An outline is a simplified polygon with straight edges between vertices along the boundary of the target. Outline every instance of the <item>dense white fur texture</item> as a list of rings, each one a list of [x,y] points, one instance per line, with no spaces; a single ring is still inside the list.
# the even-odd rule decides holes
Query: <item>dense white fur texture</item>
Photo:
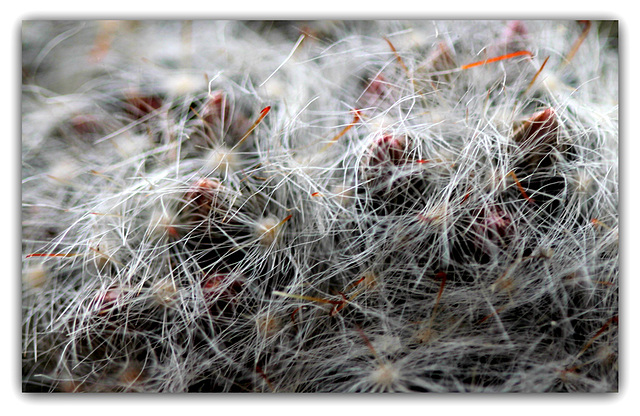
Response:
[[[23,22],[22,165],[22,362],[24,391],[111,392],[607,392],[618,390],[618,67],[617,22],[535,21],[54,21]]]

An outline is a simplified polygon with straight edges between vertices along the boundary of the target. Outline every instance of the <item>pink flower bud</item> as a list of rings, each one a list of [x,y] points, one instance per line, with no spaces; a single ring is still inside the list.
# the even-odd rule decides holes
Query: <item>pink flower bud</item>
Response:
[[[187,192],[185,196],[186,201],[193,213],[197,215],[207,217],[213,207],[217,206],[217,198],[221,185],[217,179],[203,178],[197,181]]]
[[[506,211],[497,206],[493,206],[481,210],[473,225],[474,237],[474,244],[485,253],[491,255],[499,248],[506,246],[509,242],[513,234],[513,225],[511,217]]]
[[[554,109],[550,107],[542,111],[536,113],[514,130],[513,137],[513,141],[519,145],[520,150],[523,154],[522,166],[537,167],[543,159],[548,161],[547,156],[556,149],[561,151],[565,148],[558,142],[559,134],[559,123]]]
[[[360,104],[365,107],[373,106],[380,103],[389,93],[389,87],[388,82],[382,74],[378,74],[372,79],[370,81],[367,87],[359,101]]]
[[[396,136],[387,134],[376,138],[370,146],[368,150],[367,163],[368,167],[399,166],[405,164],[407,161],[408,140],[406,136]]]
[[[230,108],[228,104],[226,95],[221,91],[214,91],[210,96],[201,111],[201,115],[204,121],[209,125],[223,121],[228,121],[230,116]]]
[[[94,304],[97,310],[98,315],[104,315],[117,307],[117,303],[120,298],[123,294],[121,289],[117,288],[112,288],[97,294],[94,299]]]
[[[73,117],[69,122],[74,131],[81,135],[97,133],[101,131],[101,126],[99,121],[97,117],[93,115],[85,114],[80,114]]]
[[[236,298],[246,282],[243,277],[236,274],[214,273],[206,276],[206,277],[202,285],[202,289],[206,300],[214,305],[218,304],[223,306],[229,303],[234,303]],[[218,303],[222,301],[222,305]]]
[[[136,118],[141,118],[158,109],[163,105],[162,100],[160,97],[152,95],[146,95],[133,91],[129,91],[126,96],[126,102],[127,104],[126,109],[129,114]]]
[[[520,20],[509,21],[505,30],[504,35],[505,39],[510,40],[515,37],[523,37],[527,35],[528,31],[526,26],[524,22]]]

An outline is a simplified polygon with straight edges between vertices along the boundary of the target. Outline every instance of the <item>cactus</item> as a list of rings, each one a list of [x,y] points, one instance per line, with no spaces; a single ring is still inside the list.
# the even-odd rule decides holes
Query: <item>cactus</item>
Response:
[[[605,392],[618,391],[618,59],[616,22],[533,21],[359,21],[259,22],[255,21],[133,22],[24,21],[23,25],[22,160],[22,391],[107,392]]]

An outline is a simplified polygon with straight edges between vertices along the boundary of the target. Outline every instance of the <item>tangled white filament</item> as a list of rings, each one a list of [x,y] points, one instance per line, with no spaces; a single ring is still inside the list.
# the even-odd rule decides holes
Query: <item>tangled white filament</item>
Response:
[[[616,22],[529,21],[287,21],[101,22],[25,21],[23,27],[22,163],[23,337],[23,391],[258,392],[499,392],[618,391],[618,66]]]

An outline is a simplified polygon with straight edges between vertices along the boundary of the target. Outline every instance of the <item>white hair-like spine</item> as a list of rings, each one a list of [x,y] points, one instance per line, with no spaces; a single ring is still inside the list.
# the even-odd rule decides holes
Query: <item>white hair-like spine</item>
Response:
[[[23,27],[23,390],[180,392],[193,391],[311,392],[454,391],[495,392],[618,391],[618,67],[616,22],[523,21],[167,22],[26,22]]]

